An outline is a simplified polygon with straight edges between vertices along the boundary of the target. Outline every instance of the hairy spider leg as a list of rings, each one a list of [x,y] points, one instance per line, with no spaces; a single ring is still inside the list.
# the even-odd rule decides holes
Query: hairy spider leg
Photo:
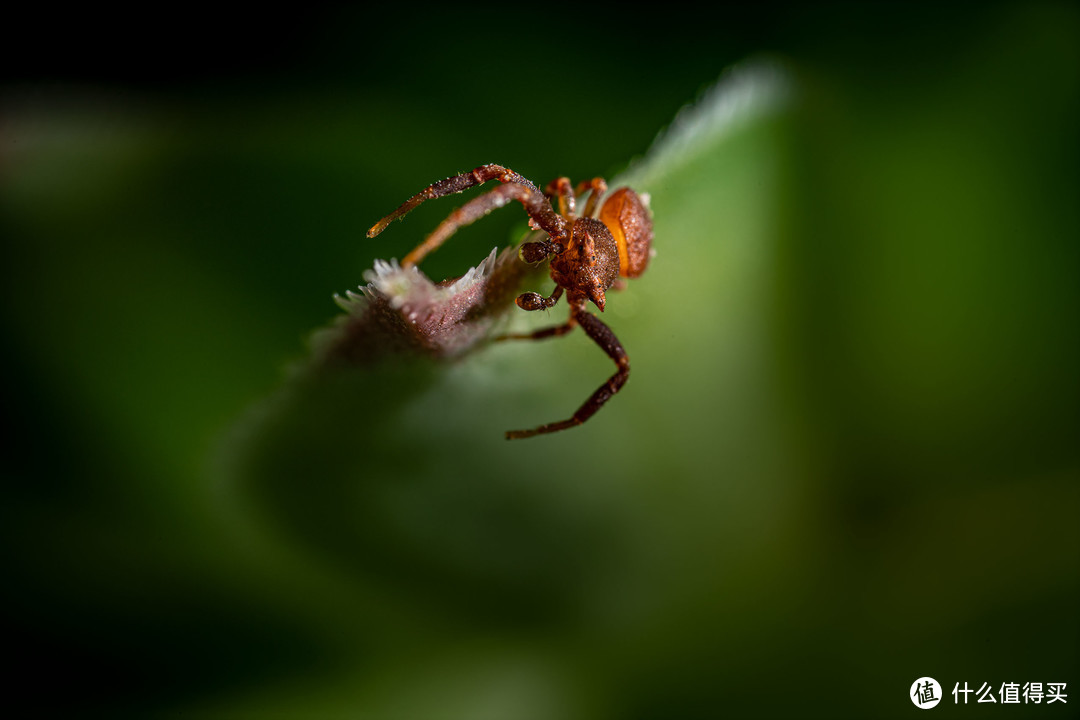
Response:
[[[594,217],[597,209],[599,200],[607,190],[607,185],[605,180],[600,177],[596,177],[589,181],[582,181],[578,186],[576,191],[579,196],[588,190],[592,191],[591,192],[586,202],[583,214],[584,217]]]
[[[594,414],[613,396],[621,389],[628,379],[630,370],[628,357],[623,347],[611,329],[599,319],[584,309],[584,300],[580,299],[572,304],[571,321],[581,325],[586,334],[604,350],[614,361],[618,370],[589,397],[570,419],[544,425],[530,430],[506,431],[506,439],[520,439],[559,431],[582,424]],[[549,329],[551,335],[561,335],[573,327],[568,321],[567,325]]]
[[[545,190],[545,194],[550,198],[552,197],[557,198],[558,202],[559,214],[565,217],[573,217],[576,211],[576,199],[574,191],[568,177],[560,177],[550,182]]]
[[[571,317],[565,324],[540,329],[529,333],[519,334],[508,334],[497,337],[496,341],[511,340],[537,340],[552,337],[559,337],[566,334],[572,330],[577,326],[577,322]]]
[[[402,260],[402,267],[416,265],[428,254],[436,249],[460,227],[471,224],[492,211],[515,200],[522,203],[535,226],[545,231],[555,241],[563,246],[567,241],[566,221],[555,212],[547,198],[536,187],[510,183],[498,187],[485,194],[474,198],[453,212],[418,246]]]
[[[516,332],[510,335],[501,335],[495,339],[498,341],[505,340],[542,340],[545,338],[561,338],[574,328],[578,327],[578,321],[574,320],[572,314],[569,319],[561,325],[554,325],[551,327],[545,327],[529,332]]]
[[[490,180],[497,179],[501,182],[518,184],[534,189],[538,189],[531,181],[508,168],[495,164],[488,164],[476,168],[469,172],[459,174],[432,184],[409,199],[392,213],[379,221],[367,231],[367,237],[372,238],[381,233],[391,222],[402,217],[425,201],[461,192],[471,187],[480,185]]]

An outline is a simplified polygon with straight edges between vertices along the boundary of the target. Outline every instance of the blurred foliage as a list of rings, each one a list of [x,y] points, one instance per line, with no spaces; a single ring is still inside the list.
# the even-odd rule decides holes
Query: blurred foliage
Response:
[[[88,67],[44,64],[0,90],[0,231],[4,240],[3,354],[8,438],[1,509],[9,647],[22,663],[11,679],[46,713],[515,718],[905,715],[910,682],[925,674],[952,683],[1076,682],[1078,663],[1080,352],[1080,191],[1080,14],[1072,4],[993,5],[919,12],[899,6],[719,7],[714,17],[642,20],[629,14],[585,16],[581,29],[537,23],[527,7],[474,17],[450,7],[404,19],[390,10],[305,14],[279,44],[285,24],[243,38],[274,49],[265,68],[242,51],[243,22],[211,34],[204,67],[185,57],[155,82],[152,61],[174,48],[139,39],[141,54]],[[283,370],[304,360],[304,338],[336,315],[331,296],[356,287],[375,257],[400,257],[457,202],[429,203],[377,241],[363,238],[368,226],[429,181],[487,162],[502,162],[536,181],[621,175],[652,195],[657,255],[647,274],[610,299],[604,317],[627,347],[634,371],[626,388],[583,428],[509,444],[502,431],[566,417],[611,372],[610,361],[579,332],[553,342],[491,345],[449,365],[416,359],[306,380]],[[423,265],[432,277],[456,276],[525,228],[518,208],[505,209],[464,231]],[[654,134],[733,63],[761,50],[701,102],[712,114],[687,115],[638,163]],[[780,94],[724,105],[764,67]],[[563,308],[512,319],[524,327],[562,321]]]

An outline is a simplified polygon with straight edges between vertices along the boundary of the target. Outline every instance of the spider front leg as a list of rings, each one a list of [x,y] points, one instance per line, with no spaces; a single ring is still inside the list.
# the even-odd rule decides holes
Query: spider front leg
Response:
[[[506,431],[506,439],[519,439],[551,433],[581,425],[600,409],[604,404],[622,388],[629,376],[629,362],[627,354],[616,336],[607,325],[580,306],[575,305],[572,310],[568,329],[573,327],[572,323],[580,324],[588,336],[594,340],[615,362],[617,371],[589,397],[587,401],[568,420],[547,424],[530,430]]]
[[[500,186],[481,196],[474,198],[453,212],[418,246],[402,259],[402,266],[406,267],[418,264],[425,256],[436,249],[459,228],[472,223],[496,209],[514,201],[521,202],[535,226],[545,231],[553,238],[564,238],[567,233],[565,220],[555,213],[546,197],[535,187],[511,183]]]
[[[366,234],[370,238],[377,236],[394,220],[402,217],[425,201],[461,192],[471,187],[496,179],[504,183],[513,183],[536,189],[535,185],[526,178],[507,168],[496,164],[489,164],[478,167],[467,173],[463,173],[434,183],[418,193],[401,205],[398,209],[375,224]]]

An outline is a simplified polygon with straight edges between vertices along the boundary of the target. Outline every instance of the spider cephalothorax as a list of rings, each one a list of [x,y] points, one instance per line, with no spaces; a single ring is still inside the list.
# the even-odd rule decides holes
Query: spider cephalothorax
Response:
[[[552,278],[557,286],[583,293],[603,312],[605,303],[605,292],[617,279],[619,272],[619,257],[618,248],[612,233],[601,221],[586,216],[574,221],[569,242],[562,252],[552,258],[550,264]]]
[[[506,432],[508,440],[563,430],[585,422],[624,385],[629,375],[629,361],[624,349],[610,328],[586,309],[590,300],[602,313],[606,303],[606,292],[622,277],[637,277],[644,271],[651,256],[652,222],[643,199],[630,188],[622,187],[600,201],[608,186],[600,177],[579,185],[575,191],[566,177],[551,182],[543,194],[531,181],[504,167],[492,163],[430,185],[371,228],[367,236],[373,237],[424,201],[459,192],[494,179],[504,184],[474,199],[452,212],[429,237],[402,260],[403,267],[415,265],[459,228],[514,200],[522,203],[534,227],[547,233],[548,238],[523,244],[519,251],[522,261],[536,263],[550,258],[550,274],[556,286],[550,298],[534,292],[523,293],[515,301],[520,308],[531,311],[553,307],[565,292],[571,313],[565,324],[522,335],[509,335],[502,338],[535,339],[562,335],[579,325],[616,363],[617,371],[570,418],[528,430]],[[577,194],[590,193],[581,215],[577,213]],[[557,199],[558,212],[552,207],[551,198]]]

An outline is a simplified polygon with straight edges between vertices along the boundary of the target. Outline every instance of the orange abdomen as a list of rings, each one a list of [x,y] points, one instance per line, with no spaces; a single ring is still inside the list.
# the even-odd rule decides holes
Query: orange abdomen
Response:
[[[618,245],[620,260],[620,275],[631,278],[641,275],[647,267],[651,254],[651,244],[653,236],[652,223],[648,210],[638,194],[628,187],[623,187],[618,189],[605,199],[598,217],[610,230]]]

